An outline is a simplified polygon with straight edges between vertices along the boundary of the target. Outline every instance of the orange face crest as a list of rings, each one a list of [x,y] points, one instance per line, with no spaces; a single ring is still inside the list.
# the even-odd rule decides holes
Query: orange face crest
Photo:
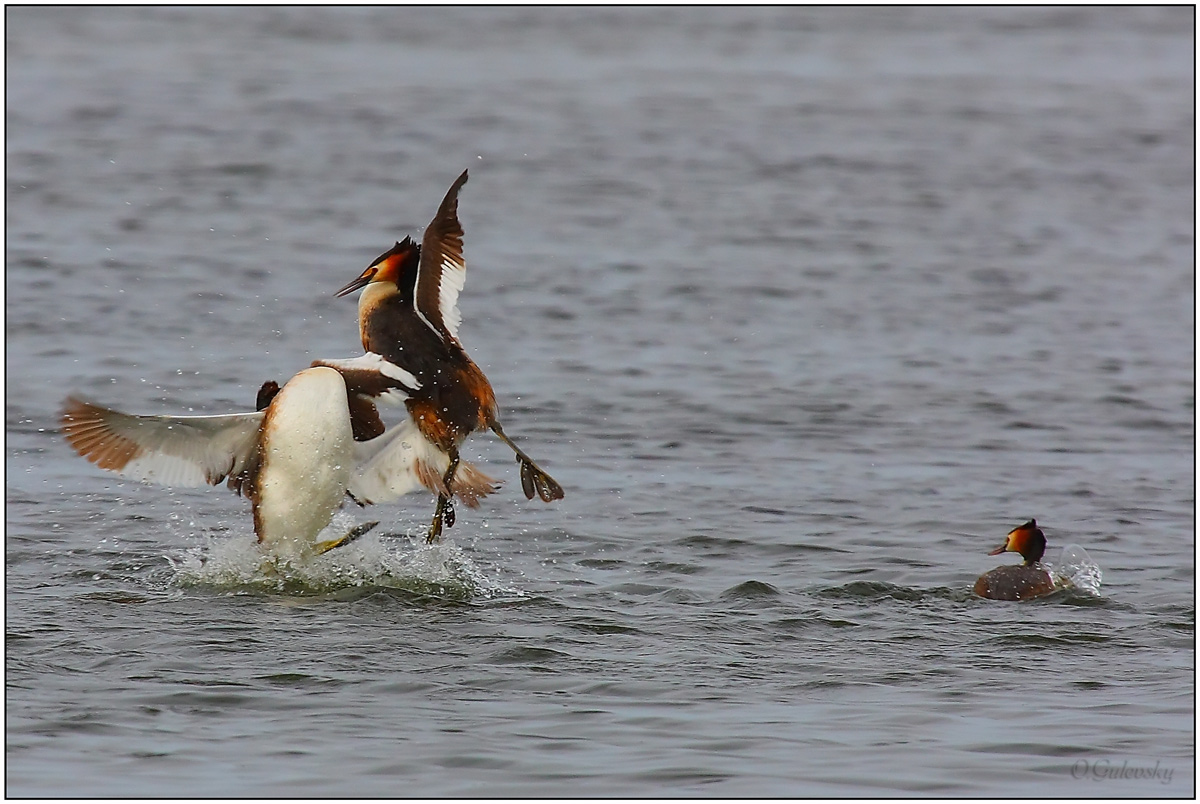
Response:
[[[415,269],[419,260],[420,248],[412,239],[406,237],[404,241],[396,243],[394,247],[383,253],[366,268],[361,275],[340,289],[334,296],[340,297],[360,289],[374,282],[390,282],[400,285],[404,276],[411,271],[415,273]]]
[[[1020,553],[1027,563],[1032,563],[1041,559],[1045,551],[1046,541],[1043,532],[1037,527],[1036,520],[1032,519],[1027,522],[1015,528],[1007,534],[1006,541],[1001,545],[989,552],[989,555],[997,555],[1008,551]]]

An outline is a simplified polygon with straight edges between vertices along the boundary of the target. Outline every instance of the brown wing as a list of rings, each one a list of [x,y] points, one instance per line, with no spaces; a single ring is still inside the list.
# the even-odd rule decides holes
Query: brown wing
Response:
[[[335,369],[341,374],[349,393],[374,398],[382,398],[394,404],[400,404],[422,386],[413,374],[372,352],[368,352],[356,358],[332,359],[319,359],[312,362],[313,367],[323,366]]]
[[[367,441],[384,433],[385,427],[379,415],[376,407],[370,398],[357,394],[348,394],[348,403],[353,439],[360,442]]]
[[[463,256],[463,230],[457,216],[459,191],[469,177],[465,169],[448,191],[436,215],[427,228],[423,239],[416,283],[415,305],[418,312],[438,331],[456,339],[461,316],[457,307],[457,299],[465,283],[466,268]]]

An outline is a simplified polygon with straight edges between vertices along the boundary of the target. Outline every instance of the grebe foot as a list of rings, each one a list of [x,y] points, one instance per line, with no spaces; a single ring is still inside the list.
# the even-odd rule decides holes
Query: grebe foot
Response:
[[[438,540],[444,527],[448,528],[453,526],[455,522],[455,513],[452,500],[442,495],[439,495],[437,507],[426,540],[430,544]]]
[[[337,539],[327,540],[319,542],[315,545],[315,551],[318,556],[338,547],[343,546],[352,542],[364,535],[378,525],[378,521],[373,522],[365,523],[356,526],[343,536]]]
[[[521,471],[522,489],[528,499],[533,499],[535,493],[546,503],[564,498],[564,490],[556,481],[543,470],[507,436],[498,422],[492,421],[489,426],[497,436],[515,452],[517,461],[521,464]]]
[[[528,499],[533,499],[535,492],[545,503],[564,498],[564,490],[555,480],[531,461],[518,457],[521,467],[521,478],[523,491]]]

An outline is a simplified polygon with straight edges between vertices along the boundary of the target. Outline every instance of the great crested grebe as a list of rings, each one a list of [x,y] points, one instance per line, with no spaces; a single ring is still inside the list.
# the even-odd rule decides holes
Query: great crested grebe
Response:
[[[977,580],[973,591],[981,597],[997,600],[1025,600],[1055,591],[1056,587],[1052,576],[1039,563],[1046,549],[1046,538],[1034,519],[1032,519],[1008,532],[1005,542],[989,552],[989,555],[998,555],[1005,552],[1017,552],[1025,559],[1023,564],[1003,566],[986,573]]]
[[[347,494],[361,504],[387,501],[424,486],[417,464],[421,453],[409,445],[415,430],[401,426],[383,434],[374,405],[364,399],[362,381],[375,396],[403,385],[404,375],[391,378],[375,370],[369,355],[343,372],[326,367],[303,369],[281,388],[271,381],[260,388],[256,412],[209,416],[141,416],[124,413],[68,396],[60,417],[65,438],[80,455],[102,468],[125,476],[170,486],[215,485],[228,478],[228,487],[251,500],[255,533],[265,549],[280,555],[299,557],[324,553],[365,533],[377,523],[362,524],[337,540],[317,541],[316,536],[328,525]],[[478,491],[485,485],[478,470],[465,462],[460,471],[468,487]],[[356,443],[355,434],[367,436],[363,443]]]
[[[408,417],[401,427],[415,436],[409,444],[422,455],[417,462],[421,482],[439,497],[427,539],[430,543],[455,522],[452,498],[457,495],[470,507],[479,498],[484,481],[492,491],[490,480],[476,473],[473,484],[463,474],[458,448],[469,434],[489,428],[514,451],[521,466],[522,489],[529,500],[538,495],[545,503],[564,497],[563,488],[507,437],[500,424],[494,392],[486,376],[468,356],[457,337],[461,317],[456,302],[465,282],[466,268],[463,253],[463,231],[457,215],[458,193],[469,177],[465,170],[450,188],[419,245],[407,237],[376,259],[355,279],[336,292],[338,297],[362,289],[358,304],[359,329],[365,351],[389,365],[378,367],[380,371],[400,371],[414,379],[404,390],[390,389],[390,399],[403,398]],[[320,360],[312,364],[347,370],[354,361]]]

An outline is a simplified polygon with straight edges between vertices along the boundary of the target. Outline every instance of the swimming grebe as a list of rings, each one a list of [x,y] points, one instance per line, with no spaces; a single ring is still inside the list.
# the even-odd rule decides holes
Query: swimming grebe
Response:
[[[336,292],[339,297],[363,288],[358,305],[360,333],[364,349],[416,379],[404,402],[407,412],[406,428],[416,434],[421,454],[438,456],[439,475],[429,471],[421,473],[426,487],[439,497],[427,539],[431,542],[454,523],[453,495],[471,506],[471,499],[465,495],[458,448],[470,433],[489,428],[514,451],[521,466],[522,489],[529,500],[536,494],[546,503],[564,497],[563,488],[507,437],[498,421],[494,392],[485,375],[469,357],[456,337],[461,319],[456,300],[465,283],[466,269],[463,253],[463,231],[457,215],[458,193],[469,177],[465,170],[450,188],[419,245],[407,237],[372,262],[360,276]],[[316,361],[312,364],[344,369],[348,361]],[[422,459],[420,466],[433,465]]]
[[[1025,600],[1055,591],[1055,584],[1048,571],[1038,563],[1043,556],[1046,548],[1046,539],[1042,531],[1038,528],[1035,520],[1032,519],[1009,532],[1004,543],[991,551],[988,555],[998,555],[1006,551],[1017,552],[1025,559],[1024,564],[1003,566],[986,573],[977,580],[974,589],[975,594],[985,598],[997,600]]]

